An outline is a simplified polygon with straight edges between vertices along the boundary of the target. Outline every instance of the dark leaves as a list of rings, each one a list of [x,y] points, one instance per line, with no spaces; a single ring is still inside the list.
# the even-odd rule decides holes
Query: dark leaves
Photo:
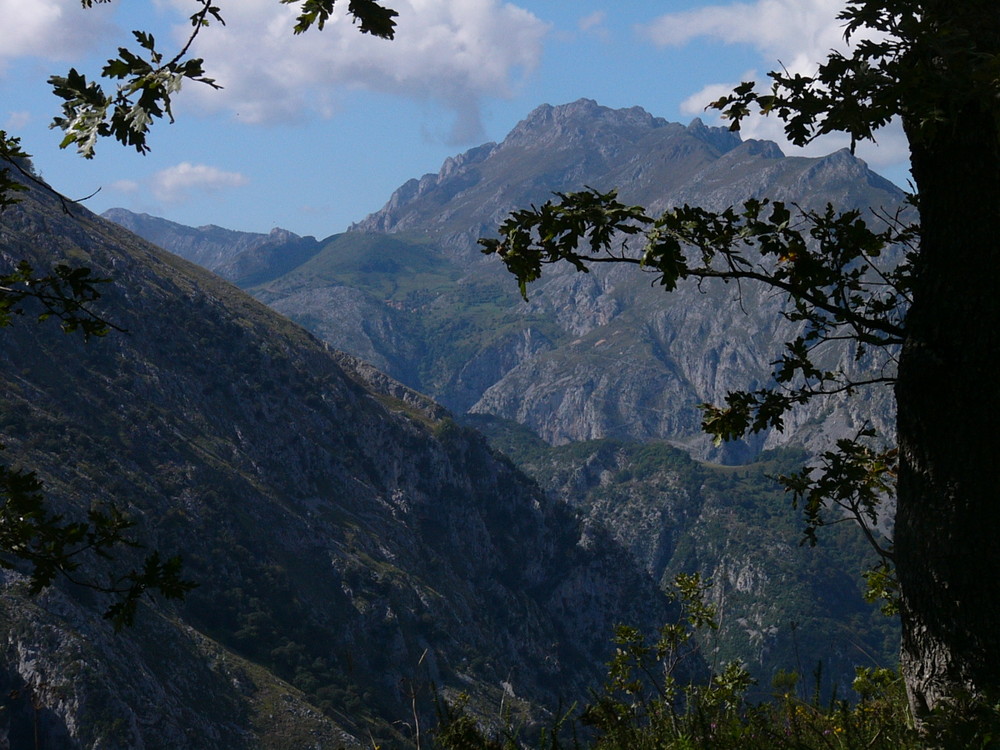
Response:
[[[745,433],[784,427],[783,415],[792,407],[818,394],[849,390],[864,384],[889,380],[880,376],[862,383],[851,382],[840,373],[815,365],[816,352],[825,342],[847,338],[855,342],[855,358],[862,358],[867,348],[899,345],[913,280],[909,254],[898,264],[883,268],[880,261],[886,248],[912,246],[916,230],[895,216],[883,217],[884,230],[872,230],[857,211],[837,212],[829,205],[823,213],[807,211],[778,202],[753,199],[720,212],[684,205],[651,220],[641,207],[621,204],[615,191],[603,193],[590,189],[577,193],[557,194],[558,200],[512,213],[499,228],[500,239],[480,239],[484,254],[497,254],[517,280],[523,297],[528,283],[540,278],[543,265],[564,261],[585,272],[593,262],[636,263],[658,275],[658,283],[670,292],[684,279],[756,282],[786,293],[787,305],[783,314],[791,321],[804,324],[800,335],[788,342],[774,366],[775,387],[730,395],[724,407],[705,407],[704,428],[721,440],[737,439]],[[641,232],[646,242],[642,254],[629,253],[627,240]]]
[[[46,506],[40,481],[34,472],[12,469],[0,464],[0,567],[24,570],[28,576],[29,594],[37,594],[52,584],[58,576],[72,582],[112,596],[114,600],[104,614],[118,628],[132,624],[138,603],[145,592],[154,591],[167,598],[179,598],[194,588],[194,584],[181,578],[181,561],[175,557],[163,562],[155,551],[145,559],[140,567],[119,575],[113,574],[105,581],[91,577],[78,577],[81,566],[89,559],[114,559],[121,566],[121,549],[140,546],[126,534],[135,525],[115,507],[91,509],[86,522],[65,520],[62,515],[51,513]]]
[[[120,46],[117,58],[110,59],[102,70],[102,77],[117,84],[111,93],[73,68],[64,76],[53,76],[49,80],[57,97],[63,100],[62,115],[53,119],[52,127],[65,131],[61,147],[75,146],[84,158],[92,158],[99,138],[110,137],[142,154],[148,151],[147,139],[152,123],[165,116],[172,123],[173,96],[178,93],[185,82],[191,81],[220,88],[205,72],[203,59],[185,57],[198,34],[213,21],[224,25],[220,7],[207,0],[199,0],[200,9],[191,16],[191,34],[181,50],[168,61],[158,49],[154,37],[145,31],[132,31],[139,51]],[[349,0],[347,11],[361,32],[385,39],[394,38],[397,12],[372,0]],[[279,0],[284,4],[301,4],[293,33],[300,34],[313,27],[323,29],[332,14],[336,0]],[[81,0],[84,7],[91,7],[95,0]],[[0,180],[0,201],[5,194],[4,183]]]
[[[892,560],[891,543],[883,539],[877,529],[880,508],[886,499],[894,495],[898,456],[896,448],[873,447],[874,432],[867,428],[860,431],[855,437],[838,440],[834,450],[823,453],[817,467],[807,467],[797,473],[779,477],[779,481],[792,496],[793,507],[802,509],[805,521],[804,540],[813,545],[817,543],[816,530],[822,526],[848,518],[857,522],[883,560],[887,562]],[[831,517],[826,514],[831,507],[839,509]]]
[[[172,98],[180,89],[186,79],[219,88],[212,79],[205,76],[201,58],[181,59],[183,53],[166,63],[156,48],[154,36],[135,30],[133,35],[145,55],[138,54],[124,47],[119,48],[117,58],[109,60],[101,72],[104,78],[119,82],[114,94],[109,94],[99,85],[72,68],[65,77],[53,76],[49,80],[57,97],[63,99],[62,116],[54,118],[52,127],[62,129],[65,134],[60,146],[64,148],[75,144],[79,154],[92,159],[98,137],[110,137],[143,153],[148,151],[147,136],[154,121],[165,116],[172,122]]]
[[[13,271],[0,275],[0,328],[9,325],[15,315],[23,315],[25,311],[24,302],[32,303],[37,309],[37,320],[41,322],[53,317],[59,320],[63,331],[67,333],[81,332],[85,339],[94,336],[103,336],[112,328],[121,329],[103,318],[92,309],[92,304],[100,298],[99,286],[108,283],[109,279],[95,277],[89,268],[73,267],[63,264],[57,264],[49,275],[38,276],[30,264],[22,260]]]
[[[12,169],[16,171],[24,170],[23,165],[19,170],[19,165],[28,163],[29,155],[20,148],[20,138],[7,135],[6,131],[0,130],[0,164],[4,165],[0,169],[0,211],[19,202],[16,193],[26,191],[26,187],[22,182],[14,179]]]
[[[638,234],[651,220],[641,207],[622,204],[617,199],[617,192],[600,193],[590,188],[581,192],[564,194],[558,193],[559,202],[548,201],[539,208],[533,207],[512,213],[499,229],[501,239],[479,239],[483,254],[497,254],[517,280],[522,296],[527,298],[526,284],[540,278],[542,265],[563,261],[569,262],[579,271],[587,271],[587,262],[599,262],[610,259],[635,263],[639,261],[614,250],[614,241],[622,237]],[[580,254],[577,249],[582,246],[589,250],[590,256]]]
[[[361,32],[385,39],[394,39],[397,12],[372,0],[349,0],[348,11]],[[301,3],[301,11],[293,32],[297,34],[303,33],[314,25],[321,31],[332,15],[336,0],[280,0],[284,4]]]

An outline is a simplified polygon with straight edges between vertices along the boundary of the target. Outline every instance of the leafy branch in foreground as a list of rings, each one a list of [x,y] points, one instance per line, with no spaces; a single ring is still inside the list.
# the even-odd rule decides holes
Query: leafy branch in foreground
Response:
[[[714,281],[736,285],[739,296],[745,282],[784,293],[782,315],[793,327],[778,359],[772,362],[772,383],[755,390],[728,392],[722,405],[702,404],[702,428],[719,443],[770,429],[782,430],[789,411],[818,397],[849,394],[861,388],[894,384],[897,352],[904,339],[906,315],[912,300],[917,229],[904,223],[902,212],[873,215],[883,227],[874,230],[857,210],[838,213],[829,205],[821,212],[756,198],[717,213],[686,205],[672,209],[653,220],[642,207],[622,204],[615,193],[589,190],[556,195],[558,200],[512,213],[499,229],[500,238],[479,240],[485,254],[497,254],[517,280],[525,298],[528,283],[539,279],[544,265],[567,262],[582,273],[599,263],[630,263],[653,275],[656,283],[669,292],[687,279],[700,286]],[[876,433],[868,426],[818,458],[818,464],[779,479],[805,518],[804,541],[815,544],[819,527],[850,520],[858,524],[880,560],[868,574],[869,600],[885,599],[884,612],[894,612],[898,601],[892,541],[880,531],[880,514],[895,495],[896,449],[879,445]],[[823,367],[827,347],[845,344],[855,366]]]
[[[372,0],[349,0],[348,13],[358,25],[361,32],[385,39],[393,39],[395,31],[397,12]],[[336,0],[279,0],[283,4],[292,4],[301,3],[301,11],[293,32],[298,34],[306,31],[314,25],[321,31],[332,14]]]
[[[21,180],[15,178],[12,169],[23,175],[26,171],[23,165],[29,162],[30,156],[21,147],[21,143],[19,137],[11,136],[4,130],[0,130],[0,212],[12,205],[16,204],[19,200],[16,194],[28,190]]]
[[[28,262],[21,260],[12,271],[0,275],[0,328],[11,324],[13,316],[25,314],[22,304],[25,300],[32,300],[42,307],[36,318],[40,322],[53,317],[60,321],[62,331],[68,334],[79,330],[86,340],[92,336],[104,336],[111,330],[125,331],[93,311],[90,305],[101,297],[98,285],[109,283],[109,279],[95,278],[89,268],[57,264],[49,275],[39,277]]]
[[[54,118],[51,127],[64,131],[62,149],[74,144],[82,156],[92,159],[98,137],[110,137],[142,154],[148,152],[147,136],[153,121],[165,117],[173,123],[173,97],[186,81],[201,83],[216,89],[222,88],[204,72],[204,59],[187,56],[198,35],[213,22],[225,25],[221,7],[210,0],[198,0],[199,9],[190,16],[191,31],[181,49],[168,59],[157,47],[153,35],[140,29],[132,32],[138,51],[119,46],[117,57],[108,60],[100,76],[116,83],[113,94],[72,67],[65,76],[52,76],[49,81],[56,96],[63,100],[62,116]],[[386,39],[394,37],[396,12],[372,0],[350,0],[347,11],[362,32]],[[322,30],[331,16],[336,0],[279,0],[283,4],[302,4],[294,29],[296,35],[314,26]],[[80,0],[85,9],[110,0]]]
[[[35,472],[13,469],[0,464],[0,567],[16,570],[28,567],[29,593],[38,594],[61,576],[72,583],[116,597],[104,613],[117,629],[132,625],[140,597],[148,591],[157,591],[167,599],[178,599],[194,588],[195,584],[180,577],[181,562],[178,556],[162,561],[155,551],[147,557],[140,568],[109,577],[105,582],[78,575],[84,559],[112,561],[114,550],[140,546],[126,534],[135,525],[115,507],[93,508],[87,513],[87,521],[66,521],[62,515],[51,513],[46,507],[41,483]]]
[[[877,667],[857,667],[852,687],[857,697],[854,701],[832,699],[828,705],[822,705],[817,692],[809,701],[798,696],[799,674],[779,671],[774,679],[772,700],[752,704],[747,696],[754,683],[744,666],[732,661],[702,680],[684,679],[677,666],[696,654],[696,638],[715,629],[715,609],[706,599],[710,586],[695,574],[676,577],[673,596],[681,602],[681,616],[650,639],[633,627],[617,626],[613,642],[615,646],[604,685],[593,692],[591,702],[577,715],[559,716],[551,730],[533,742],[507,725],[500,736],[492,736],[480,727],[461,701],[444,707],[434,732],[434,746],[443,750],[503,750],[529,747],[550,750],[566,747],[595,750],[912,750],[923,746],[913,729],[901,678],[894,670]],[[988,722],[978,733],[964,736],[950,747],[986,747]],[[953,716],[943,710],[938,717],[944,736],[953,729]],[[995,725],[1000,716],[996,709],[983,715]]]
[[[63,149],[74,143],[82,157],[93,158],[97,137],[113,137],[124,145],[133,146],[140,154],[148,151],[146,137],[153,120],[166,116],[173,123],[172,95],[178,92],[185,79],[203,83],[214,88],[221,88],[204,74],[202,58],[184,59],[194,40],[211,19],[223,23],[219,9],[208,0],[201,0],[201,9],[191,16],[192,31],[183,48],[167,61],[156,47],[155,38],[146,31],[132,31],[140,50],[139,54],[125,47],[119,47],[117,58],[108,60],[101,73],[104,78],[119,81],[113,94],[108,94],[97,82],[88,82],[86,77],[73,68],[64,76],[52,76],[49,81],[56,96],[63,99],[63,116],[54,118],[51,127],[63,130],[65,135],[60,145]],[[84,7],[90,7],[94,0],[82,0]]]

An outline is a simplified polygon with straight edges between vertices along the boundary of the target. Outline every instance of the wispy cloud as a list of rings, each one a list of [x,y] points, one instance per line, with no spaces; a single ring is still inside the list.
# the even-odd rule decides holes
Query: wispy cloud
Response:
[[[843,22],[836,17],[843,8],[843,0],[760,0],[754,3],[738,3],[711,6],[660,16],[639,32],[660,46],[678,46],[700,37],[707,37],[728,43],[752,45],[772,67],[780,63],[791,71],[800,72],[811,70],[816,63],[824,59],[831,49],[845,49]]]
[[[389,42],[360,34],[341,9],[322,30],[293,37],[291,30],[296,8],[267,0],[243,0],[225,8],[227,26],[210,28],[198,41],[196,53],[205,58],[209,73],[225,87],[224,91],[197,93],[201,105],[210,109],[227,108],[245,122],[293,121],[310,116],[328,116],[336,111],[338,95],[355,88],[438,102],[455,113],[454,141],[468,141],[481,136],[480,108],[483,98],[510,96],[521,78],[538,64],[548,26],[525,9],[497,0],[397,0],[393,5],[399,12],[396,40]]]
[[[130,195],[138,193],[141,187],[137,181],[128,179],[120,179],[107,185],[107,189]]]
[[[605,26],[606,16],[606,12],[599,10],[591,13],[581,18],[578,22],[578,29],[582,32],[590,32],[600,34],[606,31]]]
[[[30,112],[21,110],[9,112],[8,116],[5,122],[5,128],[12,130],[17,130],[23,128],[31,122],[32,117]]]
[[[157,172],[150,180],[150,188],[154,197],[165,203],[180,203],[190,199],[197,193],[214,192],[224,189],[238,187],[248,184],[250,180],[242,173],[224,171],[207,165],[183,162],[172,167]]]

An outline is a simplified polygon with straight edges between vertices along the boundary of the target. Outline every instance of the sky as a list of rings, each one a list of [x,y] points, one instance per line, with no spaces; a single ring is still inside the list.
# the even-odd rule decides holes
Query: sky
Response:
[[[94,78],[119,46],[132,44],[131,29],[150,30],[165,53],[180,49],[191,30],[187,18],[199,7],[195,0],[117,0],[83,9],[79,0],[0,0],[0,128],[20,137],[40,173],[56,189],[73,199],[97,193],[84,204],[96,213],[119,206],[193,226],[212,224],[242,231],[267,232],[276,227],[323,239],[378,210],[405,180],[438,170],[448,157],[488,141],[499,141],[536,106],[564,104],[585,97],[612,108],[639,106],[656,116],[686,124],[698,116],[711,125],[721,121],[704,106],[744,80],[761,80],[776,67],[809,74],[831,48],[845,49],[839,13],[844,0],[750,0],[734,4],[689,0],[382,0],[399,12],[396,40],[387,41],[360,34],[345,15],[336,15],[324,30],[292,35],[296,6],[273,0],[216,0],[227,23],[203,29],[192,50],[223,90],[188,82],[174,101],[175,122],[154,124],[149,155],[141,155],[106,138],[91,161],[58,147],[62,132],[48,128],[60,105],[46,80],[74,68]],[[875,169],[905,188],[908,179],[907,146],[895,123],[878,134],[878,146],[862,145],[857,153]],[[804,153],[783,141],[779,120],[757,117],[743,125],[742,136],[776,140],[787,154]],[[808,147],[806,155],[822,155],[848,145],[846,139],[830,136]]]

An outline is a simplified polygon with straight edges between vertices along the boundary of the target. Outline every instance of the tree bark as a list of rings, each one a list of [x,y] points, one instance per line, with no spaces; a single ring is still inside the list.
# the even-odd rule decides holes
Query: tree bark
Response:
[[[1000,286],[997,281],[1000,237],[1000,130],[994,101],[956,97],[955,108],[929,133],[918,121],[904,121],[911,144],[912,170],[919,193],[921,243],[913,301],[908,316],[896,387],[900,465],[895,541],[897,571],[901,590],[902,643],[901,665],[915,716],[920,719],[940,705],[961,706],[965,701],[1000,697],[1000,464],[998,377]],[[995,33],[1000,13],[988,11]]]

